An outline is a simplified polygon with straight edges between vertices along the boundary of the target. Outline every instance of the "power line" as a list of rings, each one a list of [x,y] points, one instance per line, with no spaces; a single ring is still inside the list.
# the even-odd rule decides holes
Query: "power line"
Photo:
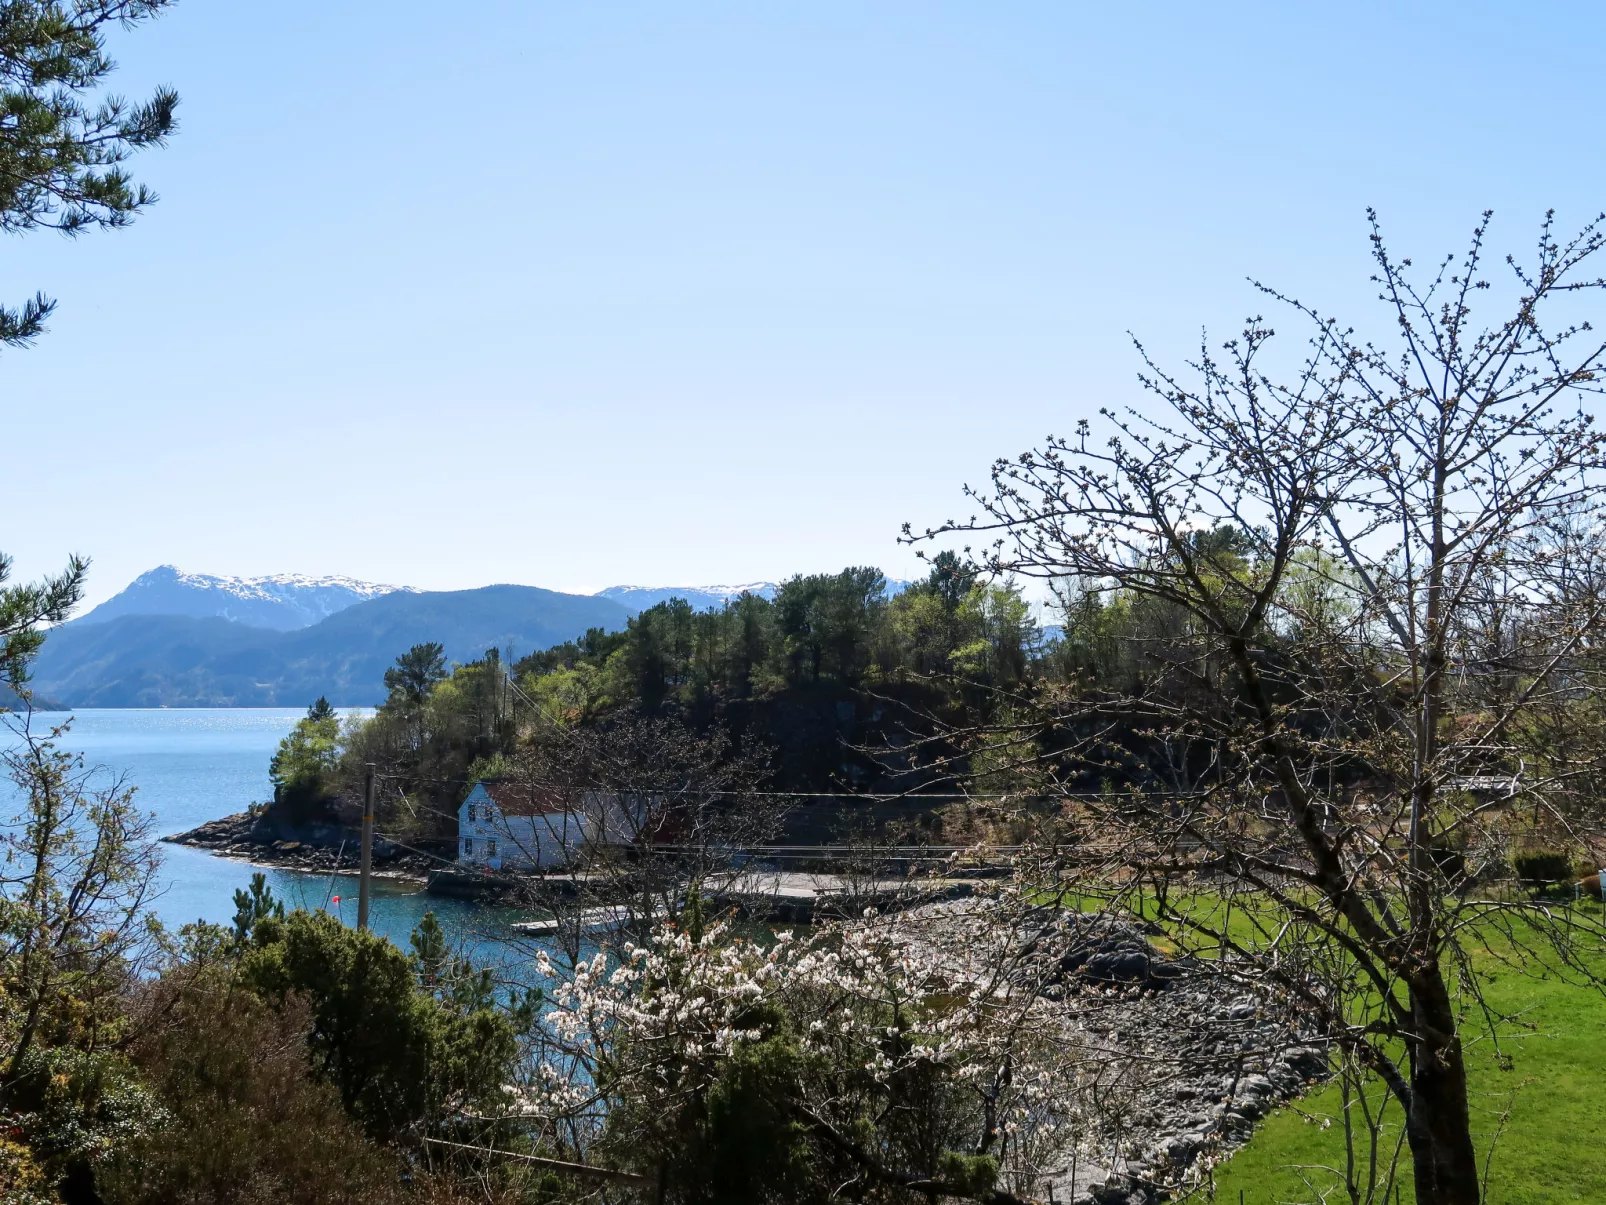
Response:
[[[704,852],[716,848],[728,853],[745,856],[790,860],[859,855],[876,855],[907,860],[911,859],[944,861],[954,855],[969,851],[974,846],[946,844],[937,845],[817,844],[722,845],[718,842],[702,845],[652,842],[646,847],[655,852],[668,854]],[[462,870],[463,863],[407,844],[390,833],[375,833],[397,847],[430,859],[455,870]],[[452,821],[461,821],[459,814],[414,801],[403,791],[397,793],[415,817],[421,812]],[[1005,856],[1017,853],[1024,847],[1016,845],[987,847],[993,852]],[[512,831],[498,832],[498,839],[505,839],[522,849],[519,839]],[[612,842],[604,844],[637,846],[635,842]],[[755,797],[770,798],[772,793],[755,793]],[[865,798],[821,795],[820,798]],[[747,797],[737,793],[728,793],[735,797]]]
[[[398,848],[403,849],[457,869],[460,865],[454,860],[445,858],[430,852],[407,844],[389,834],[381,833],[376,830],[375,834]]]
[[[326,897],[323,907],[326,911],[332,898],[333,892],[334,879],[343,858],[344,845],[348,842],[344,836],[331,869],[329,881],[326,891]]]
[[[359,930],[367,930],[371,891],[372,847],[374,829],[375,767],[371,761],[366,766],[363,815],[361,831],[359,893],[357,926]]]
[[[704,797],[740,799],[829,799],[847,802],[906,802],[911,804],[933,802],[966,802],[1056,800],[1086,801],[1129,799],[1129,792],[1068,792],[1037,795],[1022,793],[975,793],[955,792],[933,793],[891,793],[881,794],[837,792],[694,789],[683,790],[652,787],[619,786],[593,789],[638,794],[689,795]],[[442,785],[472,785],[497,779],[482,777],[453,777],[443,776],[423,778],[403,774],[379,773],[375,777],[396,782],[428,783]],[[1202,797],[1206,792],[1143,792],[1144,796],[1181,799]]]

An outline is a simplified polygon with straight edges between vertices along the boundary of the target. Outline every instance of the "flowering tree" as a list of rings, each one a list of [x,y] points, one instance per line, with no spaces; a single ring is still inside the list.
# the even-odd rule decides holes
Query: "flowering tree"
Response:
[[[1023,896],[1013,892],[926,915],[927,923],[875,915],[823,929],[804,941],[784,932],[763,943],[689,916],[684,927],[661,926],[644,945],[627,944],[616,957],[603,951],[565,971],[543,955],[538,967],[551,981],[547,1052],[527,1103],[552,1143],[586,1161],[630,1168],[658,1185],[661,1200],[801,1201],[835,1199],[852,1190],[889,1201],[950,1197],[1002,1204],[1022,1201],[1063,1168],[1081,1123],[1077,1097],[1080,1037],[1070,1013],[1043,994],[1043,968],[1034,968],[1019,940]]]

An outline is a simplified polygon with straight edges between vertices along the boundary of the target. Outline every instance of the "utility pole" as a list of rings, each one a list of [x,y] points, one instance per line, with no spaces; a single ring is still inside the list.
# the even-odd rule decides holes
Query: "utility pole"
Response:
[[[368,928],[374,815],[374,763],[366,763],[365,770],[364,808],[361,833],[359,896],[357,926],[360,931]]]

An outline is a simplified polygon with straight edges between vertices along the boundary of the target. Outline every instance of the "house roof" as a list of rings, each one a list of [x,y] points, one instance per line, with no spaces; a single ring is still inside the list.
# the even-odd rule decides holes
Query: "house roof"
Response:
[[[538,784],[509,780],[488,779],[476,784],[483,787],[502,814],[522,816],[560,814],[571,810],[566,799],[555,789]]]

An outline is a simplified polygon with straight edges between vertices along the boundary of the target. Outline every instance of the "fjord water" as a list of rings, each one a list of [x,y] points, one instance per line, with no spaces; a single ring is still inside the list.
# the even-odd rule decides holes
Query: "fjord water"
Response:
[[[36,735],[66,723],[57,743],[61,749],[80,752],[100,783],[109,783],[119,776],[137,789],[136,804],[155,818],[155,835],[166,836],[245,809],[249,804],[271,798],[268,763],[280,740],[306,712],[300,709],[88,709],[72,713],[34,712],[31,724]],[[354,875],[318,875],[254,866],[188,847],[162,843],[158,894],[151,909],[170,930],[199,919],[227,925],[234,915],[233,892],[248,885],[253,872],[265,872],[275,894],[291,907],[324,908],[355,925],[358,884]],[[375,879],[370,920],[373,928],[407,950],[409,935],[426,911],[433,911],[455,941],[472,951],[478,961],[501,961],[508,953],[499,938],[506,936],[509,917],[499,909],[478,909],[462,901],[427,896],[417,884]],[[339,904],[325,903],[334,895],[342,898]]]

